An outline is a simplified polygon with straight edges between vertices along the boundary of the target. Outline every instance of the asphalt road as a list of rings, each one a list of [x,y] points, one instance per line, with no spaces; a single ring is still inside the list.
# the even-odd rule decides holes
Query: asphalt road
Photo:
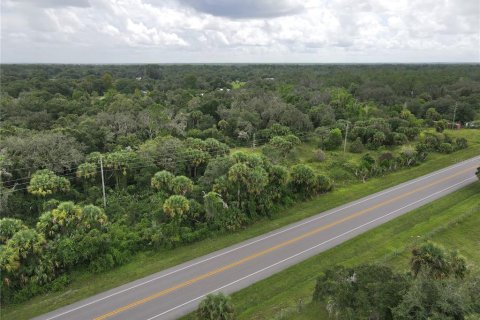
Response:
[[[480,165],[480,157],[476,157],[361,199],[249,240],[179,265],[67,306],[37,318],[38,319],[69,319],[76,320],[97,319],[133,319],[137,320],[166,319],[174,319],[193,311],[206,294],[219,291],[231,293],[339,244],[364,232],[467,185],[475,181],[475,168]]]

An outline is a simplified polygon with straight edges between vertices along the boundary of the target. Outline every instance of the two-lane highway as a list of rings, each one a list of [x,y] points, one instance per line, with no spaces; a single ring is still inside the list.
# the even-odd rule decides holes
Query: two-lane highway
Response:
[[[475,170],[480,164],[480,157],[476,157],[372,195],[252,239],[193,260],[94,296],[44,315],[36,319],[70,319],[74,320],[97,319],[134,319],[138,320],[167,319],[174,319],[194,310],[200,301],[206,294],[219,291],[231,293],[343,242],[396,217],[463,187],[475,181]]]

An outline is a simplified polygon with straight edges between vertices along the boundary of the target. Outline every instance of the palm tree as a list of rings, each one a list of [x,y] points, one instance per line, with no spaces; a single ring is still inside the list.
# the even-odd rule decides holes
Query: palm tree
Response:
[[[190,208],[189,202],[184,196],[178,195],[172,195],[164,202],[163,209],[165,213],[169,216],[174,219],[182,220],[185,215],[186,215]]]
[[[193,185],[192,181],[188,178],[184,176],[178,176],[173,179],[171,183],[173,192],[178,195],[182,195],[183,196],[187,193],[192,191],[193,189]]]
[[[42,204],[40,201],[37,205],[38,212],[41,213],[44,208],[46,201],[46,197],[56,193],[63,192],[68,192],[70,189],[70,182],[67,178],[56,175],[53,171],[46,169],[36,171],[32,176],[28,185],[27,190],[30,194],[43,198]]]
[[[466,262],[464,258],[458,255],[456,251],[447,252],[442,248],[430,242],[426,242],[419,247],[412,250],[412,256],[410,261],[411,271],[414,277],[423,271],[431,278],[436,279],[440,279],[448,277],[452,275],[458,278],[463,278],[466,271]]]
[[[230,168],[228,174],[228,180],[236,184],[237,188],[237,196],[238,206],[241,207],[241,198],[240,196],[242,187],[247,184],[247,177],[249,173],[249,169],[246,164],[242,163],[237,163]]]
[[[207,295],[205,299],[201,302],[197,311],[197,318],[200,320],[231,320],[235,318],[233,305],[231,304],[230,297],[226,296],[222,293],[212,294]]]
[[[175,178],[173,174],[168,171],[164,170],[158,172],[152,177],[151,182],[151,186],[160,191],[165,191],[163,192],[169,193],[171,190],[171,185],[174,178]]]

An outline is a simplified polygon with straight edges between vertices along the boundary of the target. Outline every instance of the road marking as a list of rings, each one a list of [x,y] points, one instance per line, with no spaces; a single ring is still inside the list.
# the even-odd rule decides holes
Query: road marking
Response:
[[[359,211],[353,214],[323,226],[319,227],[301,235],[246,257],[229,264],[183,282],[179,284],[156,293],[102,315],[93,320],[103,320],[125,311],[163,296],[169,293],[190,285],[212,276],[230,269],[264,255],[304,239],[313,235],[342,223],[353,219],[366,213],[390,203],[391,203],[415,193],[426,189],[430,187],[451,179],[477,167],[475,166],[471,166],[454,174],[435,181],[428,184],[379,203],[368,208]]]
[[[329,216],[341,211],[392,192],[418,182],[432,177],[455,168],[480,159],[478,156],[448,167],[401,184],[384,191],[353,202],[349,205],[341,206],[330,213],[311,218],[303,222],[294,224],[293,226],[283,229],[240,246],[231,249],[213,256],[191,264],[145,281],[124,289],[74,308],[48,318],[45,320],[51,320],[72,312],[96,303],[152,282],[203,263],[235,251],[249,246],[259,242],[283,233]]]
[[[231,282],[221,287],[215,289],[205,294],[195,298],[188,301],[163,312],[152,317],[146,320],[152,320],[182,307],[196,301],[201,299],[207,295],[213,293],[217,292],[257,274],[274,267],[285,262],[319,247],[332,241],[342,237],[375,222],[411,206],[421,202],[434,196],[464,183],[469,180],[476,179],[475,177],[471,177],[462,181],[430,195],[386,214],[382,216],[376,218],[368,222],[356,227],[316,245],[277,262],[254,272],[241,278]]]

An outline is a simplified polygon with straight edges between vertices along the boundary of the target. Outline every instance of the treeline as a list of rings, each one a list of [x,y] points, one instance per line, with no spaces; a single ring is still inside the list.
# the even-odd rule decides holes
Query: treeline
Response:
[[[377,265],[363,265],[351,267],[338,266],[328,270],[318,278],[312,300],[321,304],[317,306],[325,308],[331,318],[338,319],[376,319],[381,320],[396,319],[400,320],[437,319],[477,319],[480,315],[480,304],[479,300],[480,278],[479,274],[469,269],[465,259],[455,251],[448,251],[432,243],[427,242],[412,250],[410,262],[410,271],[406,273],[400,273],[387,266]]]
[[[154,174],[150,183],[152,190],[144,199],[132,198],[127,189],[114,195],[122,199],[109,199],[106,214],[101,207],[93,205],[79,205],[71,201],[61,202],[52,198],[71,189],[69,180],[47,169],[34,172],[28,187],[28,192],[42,199],[41,213],[34,227],[28,227],[20,219],[8,218],[0,219],[0,237],[2,249],[0,260],[2,271],[2,302],[19,302],[43,291],[66,284],[69,278],[63,274],[75,268],[84,266],[93,272],[103,271],[125,262],[138,250],[161,246],[172,247],[181,243],[188,243],[204,237],[215,230],[226,231],[236,230],[261,217],[269,216],[274,209],[289,202],[329,191],[333,184],[327,176],[317,174],[306,165],[295,165],[290,172],[284,166],[272,164],[266,157],[238,152],[230,156],[218,155],[209,163],[201,180],[196,185],[190,178],[163,170]],[[110,154],[106,156],[105,166],[115,168],[116,176],[113,180],[117,188],[129,189],[122,181],[127,178],[125,168],[120,160],[129,157],[126,153],[122,156],[116,154],[116,162]],[[88,184],[96,175],[96,162],[87,162],[79,167],[77,174]],[[186,144],[196,141],[186,139]],[[212,190],[205,194],[202,190]],[[94,160],[94,154],[89,159]]]
[[[429,152],[450,152],[467,147],[466,139],[452,139],[442,131],[451,126],[454,112],[456,121],[471,121],[477,116],[480,87],[478,66],[271,66],[234,65],[230,66],[118,66],[4,65],[1,69],[0,126],[0,259],[2,275],[2,302],[21,301],[39,292],[60,287],[68,281],[68,273],[75,268],[98,272],[123,263],[137,251],[159,247],[170,247],[204,238],[214,232],[227,232],[240,229],[297,201],[331,190],[336,183],[351,179],[362,180],[423,162]],[[346,140],[349,153],[363,153],[353,161],[346,153],[336,171],[318,172],[308,165],[297,163],[296,151],[304,143],[317,145],[312,161],[325,161],[329,152],[342,149]],[[436,133],[422,132],[429,127],[436,128]],[[241,147],[249,147],[245,152],[231,151]],[[105,185],[106,208],[101,185]]]

